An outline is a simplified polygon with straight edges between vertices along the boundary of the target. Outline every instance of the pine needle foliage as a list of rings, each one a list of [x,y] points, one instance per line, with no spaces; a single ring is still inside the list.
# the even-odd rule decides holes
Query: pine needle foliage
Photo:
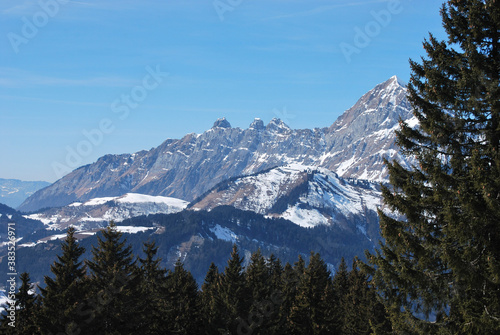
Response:
[[[418,125],[414,127],[401,121],[397,142],[404,154],[416,162],[411,168],[405,168],[397,162],[386,162],[389,170],[391,186],[383,188],[383,197],[392,213],[379,211],[381,232],[384,241],[375,255],[368,255],[376,283],[392,317],[393,324],[398,333],[421,334],[500,334],[500,41],[500,3],[496,0],[451,0],[442,5],[441,14],[448,41],[440,41],[431,34],[423,44],[426,55],[420,62],[410,61],[412,73],[408,88],[409,96]]]

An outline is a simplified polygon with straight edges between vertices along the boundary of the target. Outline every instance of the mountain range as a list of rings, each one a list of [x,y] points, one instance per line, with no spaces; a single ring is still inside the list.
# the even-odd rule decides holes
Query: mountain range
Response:
[[[383,163],[384,158],[397,160],[408,167],[412,162],[401,156],[395,143],[395,132],[401,119],[411,125],[417,125],[406,96],[406,88],[395,76],[368,92],[329,127],[294,130],[277,118],[265,125],[261,119],[255,119],[247,129],[233,128],[225,118],[218,119],[210,129],[200,134],[189,134],[180,139],[170,139],[153,149],[130,154],[102,156],[95,163],[80,167],[54,183],[34,193],[16,210],[0,207],[0,224],[14,221],[23,226],[18,235],[18,255],[20,268],[24,267],[40,283],[60,248],[59,240],[65,237],[64,230],[70,225],[77,227],[77,237],[89,252],[95,243],[99,229],[112,220],[116,221],[137,254],[141,254],[141,244],[146,240],[156,240],[164,266],[171,268],[177,259],[181,259],[200,283],[211,261],[222,267],[227,259],[233,242],[237,244],[244,256],[261,248],[264,255],[276,254],[284,261],[295,261],[297,253],[306,257],[311,250],[320,252],[333,271],[343,257],[362,256],[365,249],[374,250],[380,237],[377,210],[383,207],[380,185],[387,182],[388,172]],[[0,256],[0,268],[5,263]],[[5,247],[0,244],[0,255]]]
[[[33,212],[42,208],[63,206],[76,202],[83,202],[100,197],[114,197],[132,193],[171,197],[192,201],[219,183],[229,178],[256,173],[273,167],[294,164],[326,168],[342,177],[382,182],[387,180],[387,170],[383,164],[383,158],[397,159],[404,165],[408,163],[396,148],[394,131],[401,119],[414,123],[410,105],[406,97],[406,87],[394,76],[365,94],[360,100],[329,127],[321,128],[292,130],[280,119],[273,119],[266,126],[261,119],[255,119],[247,129],[233,128],[225,118],[217,119],[212,128],[201,134],[189,134],[180,139],[169,139],[154,149],[128,154],[103,156],[94,163],[78,168],[59,180],[29,197],[18,209],[25,212]]]

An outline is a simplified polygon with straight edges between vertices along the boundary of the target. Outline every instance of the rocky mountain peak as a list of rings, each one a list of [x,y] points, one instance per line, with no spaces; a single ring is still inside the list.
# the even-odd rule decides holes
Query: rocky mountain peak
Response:
[[[408,85],[403,81],[396,75],[395,75],[393,76],[388,80],[390,81],[395,82],[400,86],[405,87]]]
[[[406,93],[406,84],[401,81],[396,75],[386,81],[375,86],[375,88],[370,91],[373,94],[372,97],[379,97],[382,99],[390,95],[398,95],[402,92]]]
[[[253,122],[250,124],[249,128],[252,129],[260,130],[265,128],[264,123],[260,118],[255,118]]]
[[[354,127],[360,132],[374,131],[382,125],[391,128],[398,123],[400,116],[404,119],[411,118],[411,106],[407,98],[407,90],[397,76],[393,76],[388,80],[375,86],[374,88],[365,94],[357,101],[355,105],[346,111],[330,128],[331,131],[337,132]]]
[[[213,127],[211,128],[231,128],[231,124],[227,121],[225,117],[221,118],[220,118],[215,121]]]
[[[266,127],[267,130],[271,132],[280,133],[289,133],[291,130],[283,121],[278,118],[273,118]]]

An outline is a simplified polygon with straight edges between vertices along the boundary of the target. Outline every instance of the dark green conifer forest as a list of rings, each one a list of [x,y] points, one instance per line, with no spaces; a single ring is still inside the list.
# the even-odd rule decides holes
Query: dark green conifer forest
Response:
[[[98,245],[93,248],[93,258],[82,263],[79,258],[84,251],[73,237],[74,229],[69,229],[61,253],[52,267],[52,275],[45,277],[45,286],[38,295],[31,294],[33,289],[28,273],[22,274],[22,284],[17,295],[16,327],[9,326],[9,318],[2,317],[0,330],[6,334],[39,334],[43,335],[82,334],[323,334],[369,334],[373,331],[391,330],[383,309],[376,308],[376,292],[367,275],[362,273],[355,261],[350,272],[344,264],[341,271],[333,277],[319,254],[312,252],[307,263],[301,256],[294,265],[284,265],[274,256],[266,258],[258,251],[252,255],[248,266],[244,268],[237,246],[234,246],[225,268],[220,270],[213,264],[208,270],[201,290],[191,273],[184,269],[182,262],[178,261],[171,272],[159,267],[160,261],[156,256],[157,247],[148,241],[144,245],[144,254],[139,257],[132,255],[125,239],[112,222],[98,239]]]

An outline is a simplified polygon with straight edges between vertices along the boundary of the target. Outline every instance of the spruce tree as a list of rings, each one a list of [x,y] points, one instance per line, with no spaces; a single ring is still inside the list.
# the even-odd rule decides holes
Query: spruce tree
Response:
[[[86,269],[80,259],[80,258],[86,250],[79,245],[74,235],[76,231],[74,227],[70,227],[67,232],[67,236],[61,245],[62,255],[57,256],[57,261],[50,267],[54,277],[45,276],[45,288],[40,288],[41,294],[41,311],[38,319],[38,323],[43,334],[74,333],[80,332],[85,326],[84,321],[86,318],[81,312],[82,305],[85,293],[84,282],[84,278],[86,274]]]
[[[289,318],[290,312],[292,307],[295,303],[297,292],[297,288],[301,278],[303,274],[303,269],[296,271],[288,262],[284,267],[281,280],[280,291],[280,296],[276,300],[280,303],[278,320],[278,324],[276,328],[276,334],[286,334],[290,333],[291,326]],[[300,264],[303,266],[303,259],[299,256],[302,261]]]
[[[221,277],[220,290],[220,300],[221,304],[224,328],[224,330],[232,334],[238,333],[238,326],[241,332],[242,323],[243,324],[241,320],[245,320],[248,316],[251,299],[249,296],[246,284],[246,278],[243,266],[243,259],[239,255],[238,249],[235,244],[231,253],[231,257]]]
[[[309,263],[298,285],[296,300],[292,306],[289,317],[291,328],[291,334],[314,335],[325,334],[325,335],[334,333],[334,323],[332,311],[333,305],[333,288],[329,272],[326,265],[318,253],[311,253]]]
[[[283,333],[282,329],[285,324],[285,320],[281,316],[281,309],[284,302],[283,283],[283,274],[284,270],[280,259],[271,254],[267,262],[267,264],[269,275],[270,297],[260,306],[263,312],[268,319],[270,323],[266,325],[268,334],[278,334]]]
[[[267,263],[268,264],[269,274],[270,274],[271,286],[275,289],[277,289],[281,287],[281,282],[283,271],[283,267],[281,262],[279,258],[278,258],[273,254],[271,254]]]
[[[355,258],[353,261],[352,270],[349,272],[347,280],[347,290],[342,298],[341,304],[343,311],[343,319],[341,333],[346,335],[381,334],[388,334],[391,330],[391,325],[387,318],[384,306],[379,301],[378,296],[374,288],[370,282],[368,275],[358,268],[359,261]]]
[[[131,246],[127,245],[122,233],[117,230],[115,225],[112,221],[107,228],[101,231],[102,237],[98,235],[98,246],[92,249],[93,259],[86,262],[91,272],[90,282],[91,288],[87,297],[87,303],[94,309],[87,328],[88,333],[111,334],[136,334],[141,324],[140,315],[141,309],[137,310],[137,306],[139,306],[141,277],[132,253]]]
[[[259,250],[252,255],[249,264],[246,270],[246,280],[248,293],[251,298],[252,303],[250,307],[249,313],[247,318],[243,320],[248,328],[247,334],[251,330],[251,334],[269,334],[271,328],[277,313],[277,308],[271,299],[271,295],[273,292],[273,288],[271,285],[271,272],[259,248]]]
[[[345,307],[346,297],[348,293],[349,289],[349,272],[344,258],[342,256],[341,261],[335,274],[333,278],[333,286],[335,297],[335,303],[333,313],[335,317],[334,321],[336,330],[339,334],[344,327],[345,313]]]
[[[200,334],[202,330],[202,321],[200,301],[197,284],[191,273],[185,270],[182,263],[179,259],[175,264],[174,271],[169,273],[167,277],[166,287],[167,313],[163,316],[168,326],[162,331],[173,334],[182,334],[186,335],[195,334]]]
[[[306,270],[305,261],[300,253],[297,262],[294,263],[293,267],[287,263],[284,269],[283,276],[283,286],[282,290],[283,294],[283,301],[280,313],[280,317],[284,323],[283,328],[285,333],[289,333],[291,334],[295,327],[295,322],[291,318],[292,310],[297,303],[299,289],[299,285],[303,280]]]
[[[216,265],[212,262],[207,273],[203,285],[202,283],[201,301],[202,305],[201,307],[202,313],[204,334],[210,335],[219,333],[219,329],[223,329],[224,325],[223,309],[220,295],[221,283],[221,276]]]
[[[408,88],[410,101],[419,124],[415,128],[401,121],[401,130],[397,133],[399,146],[404,154],[416,162],[411,168],[405,168],[397,162],[387,162],[391,186],[383,189],[384,200],[393,214],[380,212],[381,234],[385,241],[375,255],[367,255],[375,269],[375,280],[391,314],[394,326],[400,331],[409,333],[496,334],[500,332],[500,89],[500,7],[497,0],[449,0],[442,6],[441,15],[449,41],[440,41],[432,35],[423,43],[427,56],[420,62],[410,61],[412,73]]]
[[[140,273],[142,278],[140,290],[143,303],[138,305],[141,307],[137,311],[141,317],[141,333],[146,334],[164,334],[164,320],[167,309],[166,305],[167,303],[165,298],[167,281],[166,277],[167,271],[160,267],[161,259],[156,258],[158,248],[154,242],[146,242],[142,248],[146,258],[139,258],[140,266]]]
[[[167,273],[167,270],[161,267],[161,259],[156,257],[158,250],[155,241],[151,242],[145,242],[143,246],[143,251],[145,255],[145,258],[139,258],[141,274],[144,278],[143,287],[147,288],[148,291],[154,291],[158,286],[162,284]]]
[[[270,295],[271,288],[269,283],[270,279],[270,272],[266,264],[266,261],[259,248],[257,252],[253,253],[250,259],[250,263],[246,270],[246,280],[249,293],[251,296],[253,301],[261,301],[268,298]]]

